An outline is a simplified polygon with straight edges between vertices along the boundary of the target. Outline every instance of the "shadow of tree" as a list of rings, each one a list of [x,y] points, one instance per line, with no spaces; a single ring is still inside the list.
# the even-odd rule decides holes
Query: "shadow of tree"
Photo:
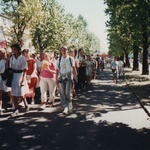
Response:
[[[2,150],[8,149],[11,150],[27,150],[31,149],[38,150],[40,149],[45,150],[51,149],[58,150],[96,150],[100,149],[107,150],[141,150],[144,146],[144,150],[150,149],[149,141],[149,137],[150,131],[146,129],[139,130],[131,129],[126,125],[121,123],[117,123],[111,124],[108,122],[103,121],[98,124],[93,123],[93,121],[86,121],[84,114],[78,113],[65,116],[59,111],[50,113],[43,112],[33,113],[31,112],[21,116],[11,119],[6,120],[8,121],[1,121],[0,127],[1,131],[0,138],[0,143]]]
[[[66,115],[63,114],[59,104],[52,108],[48,108],[43,111],[38,111],[33,109],[27,113],[18,116],[14,118],[0,118],[0,145],[2,150],[68,150],[131,150],[149,150],[150,148],[149,140],[150,134],[150,130],[146,129],[141,129],[139,130],[130,128],[128,125],[121,123],[112,123],[105,121],[101,121],[98,123],[96,123],[92,120],[87,119],[87,116],[90,115],[95,118],[100,117],[102,113],[106,113],[111,111],[130,110],[140,108],[136,99],[131,93],[129,89],[125,86],[121,87],[111,83],[113,81],[109,80],[105,81],[106,84],[101,84],[104,80],[99,80],[91,85],[93,86],[88,86],[84,92],[78,92],[78,99],[73,101],[74,107],[73,113]],[[57,101],[58,103],[61,101]]]

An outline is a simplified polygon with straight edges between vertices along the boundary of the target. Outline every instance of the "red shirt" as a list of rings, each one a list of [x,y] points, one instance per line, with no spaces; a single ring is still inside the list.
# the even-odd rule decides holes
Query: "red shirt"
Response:
[[[27,59],[27,64],[28,68],[26,72],[26,75],[31,75],[33,73],[34,69],[34,65],[36,62],[36,60],[34,59],[29,59],[28,61]]]

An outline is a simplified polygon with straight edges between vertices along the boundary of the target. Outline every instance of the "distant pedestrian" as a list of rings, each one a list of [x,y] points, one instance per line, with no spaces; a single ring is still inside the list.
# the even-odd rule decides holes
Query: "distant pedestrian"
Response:
[[[118,78],[122,78],[123,74],[123,68],[124,64],[122,60],[119,58],[118,65]]]
[[[0,115],[4,114],[3,113],[2,108],[2,100],[3,86],[3,81],[1,76],[3,72],[4,74],[5,68],[5,62],[3,58],[4,53],[1,49],[0,52]]]
[[[71,49],[69,53],[70,56],[73,57],[75,63],[75,67],[76,71],[78,70],[79,66],[79,61],[76,57],[76,50]],[[72,92],[72,97],[75,97],[76,95],[76,87],[77,83],[76,80],[77,82],[76,78],[76,74],[73,74],[73,81],[72,90],[71,94]]]
[[[90,55],[87,55],[86,66],[86,70],[87,82],[88,86],[91,82],[92,78],[92,75],[93,71],[92,73],[93,69],[93,64],[94,66],[93,61],[94,60],[92,60]]]
[[[114,59],[111,63],[111,67],[113,75],[113,79],[115,82],[116,84],[118,81],[118,62],[116,57],[114,57]]]
[[[78,57],[77,57],[79,61],[78,76],[78,85],[79,89],[83,90],[84,88],[85,90],[85,85],[87,80],[86,71],[86,63],[87,57],[84,53],[83,47],[82,49],[81,47],[78,51]]]
[[[100,75],[102,76],[103,75],[103,71],[105,67],[104,66],[104,59],[103,56],[100,60],[99,66],[100,68]]]

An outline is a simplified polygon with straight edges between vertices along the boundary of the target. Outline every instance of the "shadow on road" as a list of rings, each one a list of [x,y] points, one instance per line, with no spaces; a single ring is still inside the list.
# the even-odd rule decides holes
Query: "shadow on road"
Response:
[[[150,150],[150,130],[146,129],[141,129],[139,130],[131,128],[127,125],[122,123],[112,123],[102,120],[96,123],[91,118],[101,118],[102,113],[107,113],[111,111],[131,110],[139,108],[138,103],[134,97],[126,86],[122,86],[116,85],[111,80],[107,80],[102,79],[93,82],[91,86],[87,87],[86,90],[78,93],[78,99],[73,101],[74,107],[73,113],[66,115],[63,114],[58,101],[58,105],[52,108],[48,108],[43,111],[38,111],[33,109],[27,113],[18,116],[14,118],[10,118],[6,119],[3,117],[0,118],[0,145],[2,150],[67,150],[132,150]]]

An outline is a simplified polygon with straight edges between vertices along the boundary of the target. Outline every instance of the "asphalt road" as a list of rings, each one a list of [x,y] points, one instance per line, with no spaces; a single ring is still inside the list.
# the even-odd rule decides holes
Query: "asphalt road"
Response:
[[[147,115],[140,106],[137,100],[123,81],[119,81],[116,85],[112,80],[111,73],[106,71],[101,79],[93,80],[91,85],[87,87],[84,91],[78,93],[77,98],[73,100],[74,109],[72,113],[65,115],[62,112],[63,110],[60,103],[59,97],[57,97],[56,102],[54,107],[47,107],[45,110],[39,111],[39,105],[31,106],[31,110],[27,113],[21,112],[17,117],[11,118],[9,117],[11,112],[6,113],[2,116],[0,116],[0,150],[150,150],[150,123],[149,119]]]

